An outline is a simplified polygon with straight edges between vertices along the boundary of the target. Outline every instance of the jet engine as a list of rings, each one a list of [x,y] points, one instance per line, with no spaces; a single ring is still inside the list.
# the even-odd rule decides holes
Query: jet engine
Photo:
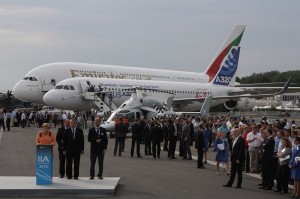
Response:
[[[224,102],[224,106],[229,110],[234,110],[247,111],[252,110],[255,105],[255,99],[249,98],[242,98],[239,100],[231,100]]]

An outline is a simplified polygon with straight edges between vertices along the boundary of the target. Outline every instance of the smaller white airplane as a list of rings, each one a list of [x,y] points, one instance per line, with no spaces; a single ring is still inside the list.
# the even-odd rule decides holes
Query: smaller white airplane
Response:
[[[177,112],[173,111],[172,107],[171,107],[174,96],[170,96],[163,102],[151,97],[147,93],[143,93],[144,88],[143,90],[136,88],[135,89],[136,92],[131,94],[131,97],[120,106],[117,110],[113,112],[105,123],[101,125],[105,129],[110,132],[114,132],[115,122],[114,118],[121,118],[125,117],[128,118],[129,123],[132,123],[137,117],[139,120],[142,115],[146,121],[159,117],[161,118],[167,116],[174,116],[179,117],[185,114],[195,115],[208,116],[212,98],[212,96],[208,96],[204,101],[204,103],[201,108],[200,112]],[[163,107],[164,111],[157,107]],[[153,102],[153,107],[152,105]]]

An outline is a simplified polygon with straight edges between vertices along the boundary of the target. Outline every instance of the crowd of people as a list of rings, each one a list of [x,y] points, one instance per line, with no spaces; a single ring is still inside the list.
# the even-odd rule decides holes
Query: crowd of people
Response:
[[[300,132],[294,121],[288,122],[287,119],[270,122],[264,117],[257,123],[252,119],[238,118],[227,116],[218,116],[205,118],[186,116],[182,117],[169,117],[153,119],[146,122],[143,117],[135,120],[131,127],[132,137],[130,151],[131,157],[134,157],[136,150],[136,157],[141,158],[142,154],[140,150],[140,145],[144,143],[144,155],[153,157],[154,159],[161,158],[161,145],[164,152],[167,151],[167,156],[170,160],[180,158],[184,160],[192,160],[192,152],[191,147],[195,147],[197,154],[197,168],[201,169],[205,169],[204,165],[207,163],[207,152],[211,146],[215,152],[216,170],[216,174],[220,176],[220,163],[224,163],[226,172],[230,179],[223,187],[232,187],[237,173],[237,181],[236,188],[242,188],[242,179],[243,173],[250,173],[261,174],[262,178],[259,188],[265,190],[272,190],[276,181],[275,192],[284,194],[288,193],[288,184],[294,183],[294,190],[291,197],[299,197],[300,193]],[[37,134],[36,141],[37,144],[58,144],[59,156],[60,163],[59,170],[61,179],[66,175],[68,179],[78,179],[79,173],[80,156],[84,153],[84,138],[82,128],[87,128],[86,122],[81,122],[82,118],[88,118],[80,113],[72,116],[62,113],[63,126],[59,129],[54,140],[55,133],[49,130],[50,127],[49,120],[44,116],[42,127],[42,131]],[[103,162],[108,143],[106,130],[100,126],[101,120],[99,117],[91,117],[93,127],[89,129],[88,140],[91,144],[90,167],[90,180],[94,179],[95,175],[95,168],[96,160],[98,159],[99,170],[97,175],[99,179],[103,179]],[[115,118],[115,144],[113,152],[113,156],[121,156],[125,149],[125,140],[129,131],[129,124],[127,118]],[[4,126],[4,117],[13,119],[13,113],[5,111],[0,116],[0,125]],[[176,157],[175,152],[177,148],[180,154]],[[27,118],[37,118],[29,115]],[[74,172],[72,172],[72,166],[74,163]]]
[[[242,176],[243,172],[261,174],[263,182],[259,184],[259,188],[265,190],[272,190],[275,179],[277,183],[274,192],[285,194],[288,193],[288,184],[293,182],[295,188],[292,197],[298,197],[300,193],[299,185],[300,175],[300,147],[299,149],[300,132],[294,121],[288,122],[285,118],[283,121],[277,120],[273,122],[269,122],[265,117],[256,124],[252,118],[246,120],[245,118],[223,117],[197,118],[186,116],[187,117],[177,118],[167,117],[163,119],[159,118],[154,120],[149,120],[146,124],[142,117],[139,121],[137,118],[132,126],[132,132],[131,157],[133,157],[135,145],[137,145],[137,157],[141,157],[140,144],[144,143],[145,146],[144,155],[152,155],[154,159],[160,158],[161,146],[163,146],[163,150],[168,151],[168,159],[176,159],[175,153],[176,147],[179,151],[179,156],[184,160],[192,160],[191,146],[196,146],[198,159],[197,164],[197,168],[204,169],[204,164],[207,163],[207,154],[208,148],[212,146],[216,154],[215,159],[216,163],[216,173],[220,176],[220,163],[225,163],[226,174],[230,176],[230,180],[222,186],[227,187],[232,187],[236,173],[238,176],[236,188],[242,188]],[[128,126],[120,118],[115,130],[116,132],[114,156],[116,155],[118,146],[119,157],[124,149],[125,138],[128,131]]]

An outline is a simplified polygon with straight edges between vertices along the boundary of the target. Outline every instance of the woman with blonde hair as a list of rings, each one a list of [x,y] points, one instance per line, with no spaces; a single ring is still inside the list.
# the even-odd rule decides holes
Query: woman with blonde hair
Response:
[[[224,162],[226,166],[227,175],[230,175],[229,170],[228,157],[229,145],[227,140],[226,135],[225,133],[221,132],[218,136],[214,144],[214,147],[217,152],[216,156],[216,160],[217,164],[216,165],[217,175],[220,175],[219,170],[219,166],[220,162]]]
[[[42,131],[40,131],[37,133],[36,140],[36,145],[55,145],[56,142],[54,137],[54,133],[50,131],[49,132],[50,126],[48,123],[44,123],[42,126]]]

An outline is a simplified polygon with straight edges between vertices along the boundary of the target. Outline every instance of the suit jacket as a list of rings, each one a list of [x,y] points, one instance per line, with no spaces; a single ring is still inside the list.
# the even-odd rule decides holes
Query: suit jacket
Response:
[[[82,129],[78,128],[76,128],[75,133],[75,138],[73,141],[73,137],[72,128],[70,128],[65,131],[65,135],[63,141],[63,150],[66,150],[67,153],[78,154],[80,154],[83,150],[84,152],[84,138]]]
[[[114,132],[115,130],[115,137],[118,138],[124,138],[126,137],[126,133],[128,133],[128,129],[126,124],[122,122],[121,122],[115,125],[115,127]]]
[[[59,127],[56,137],[56,141],[58,144],[58,151],[63,151],[63,141],[65,133],[65,129],[66,131],[65,127],[61,127],[60,129]]]
[[[188,125],[184,126],[182,126],[182,140],[186,142],[190,142],[191,140],[191,127]]]
[[[91,142],[91,146],[90,150],[91,154],[97,154],[102,153],[104,149],[107,149],[108,140],[106,130],[105,128],[99,127],[99,132],[98,134],[95,127],[94,127],[90,129],[89,130],[88,137],[88,141]],[[101,139],[100,143],[97,143],[96,141],[97,139]]]
[[[142,128],[140,124],[138,123],[134,123],[132,126],[132,137],[133,139],[141,141],[143,136]]]
[[[241,163],[244,162],[245,158],[245,140],[240,136],[236,142],[232,149],[231,160],[232,161],[234,161],[239,160]]]
[[[177,124],[171,124],[168,129],[168,140],[171,141],[176,141],[177,139],[178,134],[177,136],[178,133],[178,126],[177,129],[177,134],[175,134],[176,128],[175,130],[175,125]]]
[[[271,138],[268,138],[263,146],[263,150],[262,159],[263,162],[269,162],[273,161],[273,155],[275,143],[275,141],[273,137],[269,137]]]
[[[196,130],[196,135],[195,142],[196,140],[195,144],[195,148],[200,150],[202,149],[203,151],[204,145],[204,140],[203,131],[201,130]]]
[[[150,136],[151,140],[151,141],[156,142],[162,142],[163,138],[163,134],[161,128],[159,126],[155,125],[155,126],[151,128]]]

